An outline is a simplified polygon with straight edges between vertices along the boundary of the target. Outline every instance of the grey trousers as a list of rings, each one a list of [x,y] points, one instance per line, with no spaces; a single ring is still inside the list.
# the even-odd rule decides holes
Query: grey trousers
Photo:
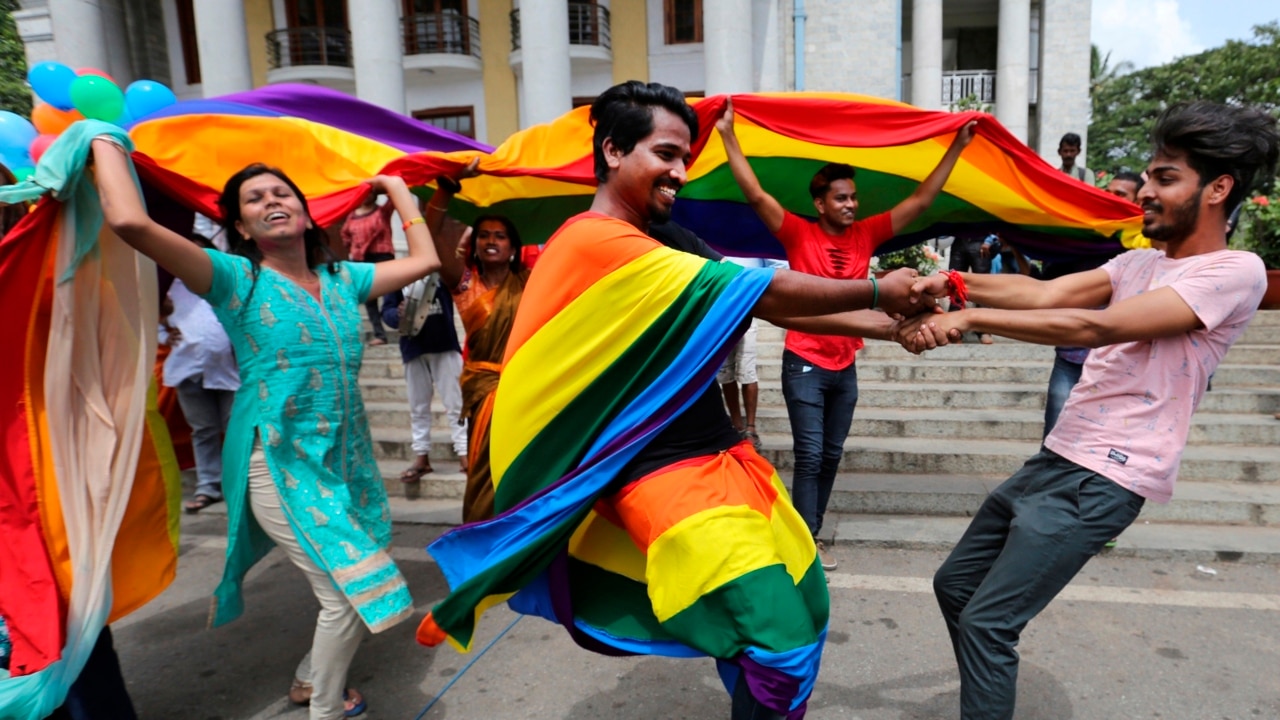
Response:
[[[1015,647],[1026,624],[1048,605],[1090,559],[1137,518],[1145,499],[1112,481],[1043,448],[986,499],[963,536],[934,577],[934,589],[953,644],[961,680],[961,716],[963,720],[1011,720],[1014,714],[1018,660]]]

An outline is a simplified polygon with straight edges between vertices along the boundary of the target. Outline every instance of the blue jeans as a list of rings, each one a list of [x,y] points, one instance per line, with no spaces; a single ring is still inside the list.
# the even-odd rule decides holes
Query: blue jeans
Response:
[[[822,528],[823,519],[843,452],[844,442],[848,436],[858,396],[856,364],[839,371],[826,370],[807,361],[789,350],[784,350],[782,361],[782,387],[792,430],[794,459],[792,494],[793,504],[815,537]]]
[[[191,440],[196,463],[197,478],[196,495],[204,495],[214,499],[222,499],[221,484],[223,439],[229,420],[235,392],[227,390],[204,389],[202,375],[197,375],[181,382],[177,388],[178,399],[185,418],[191,429]]]
[[[1016,647],[1022,630],[1070,581],[1091,558],[1137,518],[1145,499],[1112,481],[1043,448],[986,499],[959,542],[933,578],[934,590],[952,641],[961,680],[961,719],[966,720],[1011,720],[1014,714],[1018,661]]]
[[[1055,356],[1055,361],[1049,381],[1046,399],[1044,427],[1042,438],[1047,436],[1054,426],[1072,390],[1081,377],[1083,365],[1066,360],[1059,356]]]

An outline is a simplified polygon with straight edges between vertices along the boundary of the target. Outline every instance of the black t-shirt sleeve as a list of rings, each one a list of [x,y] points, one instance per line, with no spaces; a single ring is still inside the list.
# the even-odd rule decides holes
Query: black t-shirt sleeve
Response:
[[[648,235],[667,247],[685,252],[718,262],[724,259],[723,255],[710,247],[705,241],[693,232],[674,222],[651,224]]]

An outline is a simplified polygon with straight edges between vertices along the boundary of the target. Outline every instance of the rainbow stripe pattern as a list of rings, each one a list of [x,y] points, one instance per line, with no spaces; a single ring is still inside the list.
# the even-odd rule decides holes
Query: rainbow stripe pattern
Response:
[[[495,483],[496,518],[450,530],[429,547],[452,590],[419,627],[419,640],[434,645],[447,639],[459,649],[469,650],[479,615],[498,602],[561,623],[582,646],[606,654],[710,655],[724,661],[727,682],[740,673],[781,711],[801,715],[816,673],[827,621],[827,593],[813,543],[773,469],[747,446],[668,467],[621,489],[614,481],[637,452],[708,387],[773,271],[712,262],[664,248],[622,220],[587,214],[572,220],[552,239],[530,278],[511,336],[494,407],[491,454]]]
[[[577,108],[553,122],[518,132],[496,149],[411,120],[334,91],[300,85],[277,85],[221,98],[180,102],[130,126],[140,175],[189,208],[216,216],[216,197],[227,177],[251,162],[264,161],[283,167],[308,195],[314,216],[323,226],[337,223],[361,201],[360,181],[378,173],[397,174],[429,196],[435,178],[479,157],[482,176],[465,182],[450,211],[465,222],[483,213],[504,213],[515,221],[525,242],[544,243],[567,218],[588,209],[595,186],[588,107]],[[977,134],[932,208],[881,251],[895,249],[940,235],[1001,233],[1033,258],[1047,259],[1114,254],[1126,248],[1146,246],[1138,207],[1060,173],[1014,137],[989,114],[927,111],[892,101],[858,95],[825,93],[733,95],[736,133],[764,187],[789,210],[812,217],[816,214],[806,188],[813,173],[826,162],[845,162],[856,166],[861,217],[887,210],[908,196],[940,160],[955,134],[968,120],[977,119]],[[692,102],[701,123],[686,184],[675,207],[675,219],[730,255],[782,257],[781,247],[747,205],[732,178],[714,124],[724,108],[725,95]]]
[[[102,627],[142,606],[166,588],[176,574],[181,484],[166,425],[157,411],[153,373],[157,295],[155,266],[105,231],[96,238],[96,251],[75,263],[75,205],[46,198],[0,242],[0,300],[9,311],[0,315],[0,331],[8,341],[0,383],[4,447],[0,462],[0,524],[6,541],[0,545],[0,615],[6,619],[14,645],[10,671],[0,682],[0,716],[30,720],[46,717],[60,704],[87,659]],[[57,282],[70,269],[70,280]]]

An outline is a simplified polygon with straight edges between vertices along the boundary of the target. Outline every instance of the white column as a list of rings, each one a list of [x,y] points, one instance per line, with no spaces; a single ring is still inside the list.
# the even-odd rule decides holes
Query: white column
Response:
[[[750,0],[712,0],[703,4],[703,23],[705,78],[705,93],[709,96],[718,94],[752,92],[754,88],[753,75],[753,43],[752,22],[753,8]]]
[[[571,68],[569,47],[568,0],[521,0],[519,10],[521,57],[521,76],[523,84],[524,111],[519,119],[522,128],[552,121],[572,109]]]
[[[911,103],[920,108],[933,110],[942,109],[941,95],[943,52],[943,0],[913,0],[912,11],[912,39]]]
[[[103,12],[99,0],[49,0],[48,6],[54,44],[58,61],[77,69],[87,67],[97,68],[109,73],[111,64],[105,35]]]
[[[250,90],[253,86],[244,5],[240,0],[194,0],[193,6],[201,73],[201,87],[204,98]]]
[[[1029,59],[1030,47],[1030,0],[999,0],[996,94],[996,118],[1021,141],[1026,142],[1028,126],[1028,90],[1030,67]]]
[[[406,112],[405,87],[403,64],[403,41],[400,29],[400,1],[392,0],[348,0],[348,15],[352,42],[353,64],[357,98],[402,114]]]

